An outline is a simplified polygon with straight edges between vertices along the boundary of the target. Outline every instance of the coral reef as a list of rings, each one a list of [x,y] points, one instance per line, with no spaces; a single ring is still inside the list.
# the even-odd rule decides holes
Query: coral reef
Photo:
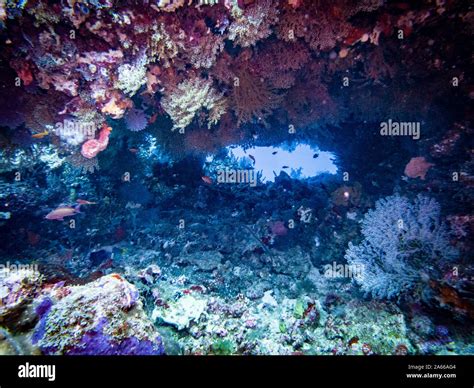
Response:
[[[238,10],[234,8],[236,15],[233,15],[235,19],[229,28],[229,39],[235,42],[234,43],[243,47],[253,46],[259,41],[266,38],[271,35],[272,31],[270,27],[278,21],[278,12],[275,7],[272,0],[261,0],[242,11]]]
[[[323,0],[206,0],[114,1],[107,0],[31,1],[0,0],[0,354],[116,355],[197,354],[230,355],[352,355],[473,354],[473,307],[474,150],[472,122],[472,53],[473,13],[468,2],[445,1]],[[402,131],[384,131],[394,123]]]
[[[26,308],[38,294],[41,284],[41,276],[26,264],[19,264],[4,268],[0,272],[0,325],[15,328],[15,320],[23,313]]]
[[[43,354],[64,354],[129,355],[134,354],[138,355],[163,354],[164,350],[161,338],[142,311],[137,289],[118,274],[111,274],[87,285],[52,290],[51,296],[44,296],[36,308],[38,314],[40,318],[33,335],[33,342],[39,346]]]

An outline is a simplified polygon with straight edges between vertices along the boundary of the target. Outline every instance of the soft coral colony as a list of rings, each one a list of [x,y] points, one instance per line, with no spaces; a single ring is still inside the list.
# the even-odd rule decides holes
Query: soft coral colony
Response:
[[[107,147],[104,132],[99,130],[107,119],[115,120],[127,117],[132,131],[145,129],[148,117],[139,109],[150,109],[155,125],[165,124],[164,116],[172,119],[171,130],[183,130],[198,126],[229,128],[229,120],[234,123],[230,140],[240,139],[246,123],[264,123],[283,104],[287,117],[280,120],[299,125],[316,120],[335,121],[337,108],[328,90],[331,74],[360,66],[361,54],[378,56],[379,60],[374,67],[367,68],[364,75],[369,82],[384,82],[393,75],[390,66],[386,64],[379,47],[381,40],[402,30],[408,35],[418,24],[436,16],[445,10],[441,6],[392,14],[385,10],[383,0],[293,1],[252,0],[198,1],[148,1],[133,3],[110,1],[69,1],[59,4],[42,0],[33,2],[1,0],[0,15],[5,41],[2,56],[11,68],[24,99],[33,103],[13,107],[18,120],[10,120],[10,125],[18,125],[21,120],[30,120],[32,104],[55,106],[47,114],[39,112],[41,125],[29,128],[34,134],[54,127],[55,123],[68,120],[78,127],[93,123],[100,146],[93,156]],[[92,157],[87,145],[92,136],[49,130],[54,145],[77,152],[77,147],[83,147],[82,154],[85,158]],[[298,79],[310,80],[310,93]],[[362,23],[357,21],[359,15],[371,15]],[[311,108],[302,115],[303,106]]]

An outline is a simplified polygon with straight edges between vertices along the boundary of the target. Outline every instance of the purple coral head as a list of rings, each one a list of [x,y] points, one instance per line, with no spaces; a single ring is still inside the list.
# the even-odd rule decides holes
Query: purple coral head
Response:
[[[138,132],[143,130],[147,127],[148,123],[148,118],[144,111],[140,109],[133,108],[126,113],[125,120],[126,124],[129,130],[134,132]]]

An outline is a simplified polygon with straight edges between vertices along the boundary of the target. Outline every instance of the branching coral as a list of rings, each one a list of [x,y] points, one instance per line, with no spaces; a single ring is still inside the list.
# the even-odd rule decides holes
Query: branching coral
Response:
[[[147,62],[145,56],[141,56],[135,63],[131,64],[125,64],[121,65],[118,69],[118,79],[115,85],[116,88],[122,90],[126,95],[133,96],[146,82],[146,66]]]
[[[148,41],[148,55],[151,60],[159,60],[165,68],[171,66],[172,61],[178,54],[178,52],[184,49],[184,44],[183,40],[185,36],[184,31],[174,28],[174,31],[168,31],[168,28],[172,28],[173,26],[168,27],[163,23],[153,24],[152,28],[153,32]]]
[[[171,116],[173,123],[173,129],[183,129],[189,125],[197,113],[203,109],[207,109],[209,111],[213,110],[216,106],[219,107],[211,117],[214,122],[222,113],[222,102],[223,96],[213,88],[211,79],[205,80],[199,77],[194,77],[180,83],[171,90],[165,91],[165,95],[162,101],[162,108]]]
[[[262,0],[247,8],[243,13],[235,14],[239,11],[234,12],[235,21],[229,26],[229,39],[233,41],[237,45],[244,47],[254,46],[257,42],[270,36],[272,32],[271,26],[278,21],[278,11],[272,0]]]
[[[154,5],[158,11],[171,12],[175,12],[178,8],[182,7],[186,4],[186,0],[158,0],[156,5]]]
[[[187,49],[187,54],[189,62],[196,68],[209,68],[213,66],[216,60],[219,53],[223,50],[224,46],[224,38],[221,36],[209,33],[201,38],[198,44],[193,45]]]

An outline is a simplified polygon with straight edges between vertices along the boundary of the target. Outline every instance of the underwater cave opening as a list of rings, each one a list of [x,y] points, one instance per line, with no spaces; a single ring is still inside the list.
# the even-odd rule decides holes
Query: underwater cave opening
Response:
[[[316,176],[325,173],[336,174],[338,169],[335,163],[336,157],[334,153],[327,151],[321,151],[318,147],[307,144],[282,144],[278,146],[257,146],[245,149],[241,146],[233,147],[228,147],[229,154],[238,161],[247,160],[251,162],[255,170],[261,172],[262,180],[266,182],[273,182],[278,175],[283,171],[294,179],[304,179]]]

